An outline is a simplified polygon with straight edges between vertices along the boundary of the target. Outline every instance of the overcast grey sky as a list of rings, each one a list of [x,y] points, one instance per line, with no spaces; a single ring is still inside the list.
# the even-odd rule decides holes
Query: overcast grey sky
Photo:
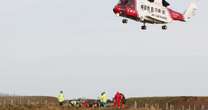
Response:
[[[64,91],[67,98],[84,97],[96,98],[99,93],[104,90],[108,93],[110,98],[118,90],[124,92],[128,97],[137,96],[154,96],[201,95],[208,95],[208,63],[208,35],[207,27],[208,21],[207,8],[208,0],[201,0],[198,4],[199,8],[196,15],[190,22],[182,23],[170,23],[167,31],[162,31],[160,25],[152,26],[148,26],[148,31],[140,31],[141,24],[131,21],[126,25],[121,24],[121,18],[115,16],[112,11],[113,6],[116,4],[117,0],[23,0],[0,0],[0,88],[0,92],[13,94],[14,93],[22,95],[57,95],[60,89]],[[185,10],[191,0],[169,0],[173,8],[181,12]]]

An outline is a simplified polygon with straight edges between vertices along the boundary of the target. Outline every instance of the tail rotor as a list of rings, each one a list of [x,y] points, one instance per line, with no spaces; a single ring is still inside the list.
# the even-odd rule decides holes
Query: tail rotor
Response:
[[[184,16],[185,20],[188,21],[190,19],[195,15],[196,15],[197,5],[196,4],[196,0],[192,1],[194,2],[191,2],[187,10],[185,11]]]

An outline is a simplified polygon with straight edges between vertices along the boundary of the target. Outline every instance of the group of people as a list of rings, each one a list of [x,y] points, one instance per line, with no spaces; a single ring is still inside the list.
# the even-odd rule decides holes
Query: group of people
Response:
[[[114,106],[114,108],[120,108],[118,109],[123,108],[125,107],[126,99],[123,93],[122,93],[118,91],[117,91],[115,95],[114,96],[113,100]],[[101,103],[101,107],[106,107],[107,102],[108,100],[108,96],[107,98],[106,92],[102,92],[100,96],[99,95],[99,99]]]
[[[113,100],[114,108],[120,108],[118,109],[123,108],[124,108],[124,107],[126,100],[124,94],[123,94],[118,91],[117,91],[115,95],[114,96]],[[106,107],[108,102],[108,98],[106,92],[102,92],[99,97],[100,107]],[[63,91],[60,91],[60,92],[57,98],[59,102],[60,106],[62,106],[65,100]]]

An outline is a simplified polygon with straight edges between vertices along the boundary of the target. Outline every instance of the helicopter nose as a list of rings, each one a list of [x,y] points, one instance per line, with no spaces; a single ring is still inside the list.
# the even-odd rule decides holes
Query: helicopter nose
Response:
[[[118,16],[120,15],[121,11],[121,7],[118,5],[117,5],[113,8],[113,12]]]

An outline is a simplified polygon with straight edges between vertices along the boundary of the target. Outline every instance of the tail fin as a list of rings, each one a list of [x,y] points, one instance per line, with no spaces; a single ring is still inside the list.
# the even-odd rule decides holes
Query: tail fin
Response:
[[[193,0],[195,1],[191,2],[188,8],[185,12],[184,15],[185,20],[187,21],[188,20],[193,16],[194,16],[197,9],[196,0]]]

